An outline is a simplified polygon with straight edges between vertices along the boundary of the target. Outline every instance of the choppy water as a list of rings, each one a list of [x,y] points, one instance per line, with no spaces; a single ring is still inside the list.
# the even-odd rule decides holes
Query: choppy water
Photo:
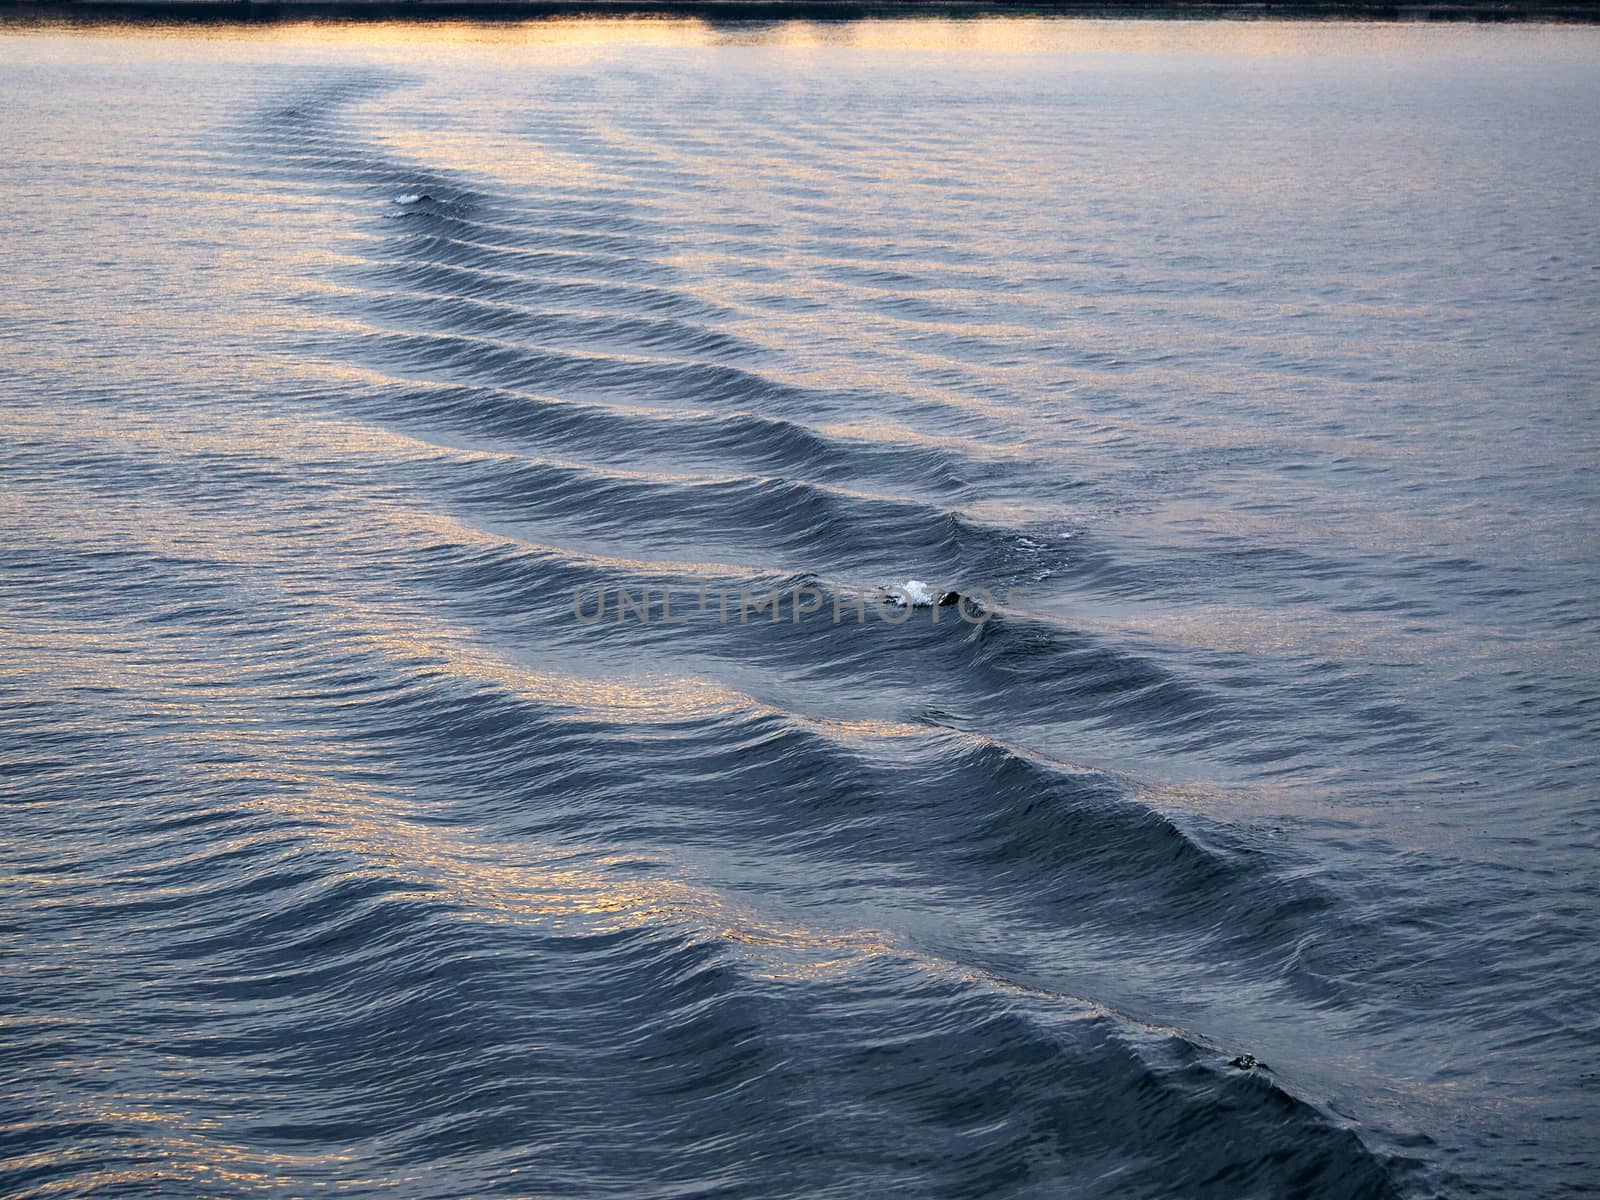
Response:
[[[10,1196],[1245,1197],[1578,1196],[1600,1182],[1594,501],[1600,390],[1600,38],[1594,30],[1076,23],[735,28],[656,24],[9,33],[0,39],[1,379],[0,1193]],[[913,580],[997,593],[990,609],[879,609],[876,589]],[[572,602],[672,592],[674,620],[580,622]],[[739,589],[816,598],[818,613],[737,619]]]

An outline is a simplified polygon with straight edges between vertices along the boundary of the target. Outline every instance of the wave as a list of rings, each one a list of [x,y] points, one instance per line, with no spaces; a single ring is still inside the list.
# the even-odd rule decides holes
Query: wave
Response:
[[[1377,546],[1273,520],[1341,486],[1390,497],[1407,447],[1360,446],[1337,416],[1288,409],[1368,387],[1382,347],[1332,356],[1321,323],[1442,322],[1433,310],[1318,279],[1286,342],[1274,298],[1212,245],[1096,243],[1120,218],[1093,170],[1072,175],[1083,231],[1048,239],[1015,202],[1037,170],[979,173],[953,138],[1000,142],[1019,91],[952,131],[901,105],[939,98],[884,59],[840,92],[748,93],[734,112],[700,76],[575,52],[562,68],[458,109],[379,64],[358,73],[302,62],[277,102],[286,67],[260,63],[240,78],[254,114],[174,136],[163,164],[194,171],[195,240],[171,243],[196,280],[219,280],[236,309],[177,312],[172,355],[109,366],[169,317],[153,300],[130,340],[45,341],[6,415],[1,573],[0,760],[8,816],[0,945],[18,957],[9,1042],[20,1068],[0,1163],[4,1193],[471,1195],[475,1194],[1384,1197],[1516,1190],[1484,1157],[1485,1096],[1516,1155],[1577,1143],[1533,1126],[1587,1085],[1553,1077],[1543,1110],[1519,1095],[1531,1049],[1572,1062],[1577,1038],[1547,1012],[1580,1008],[1587,892],[1550,890],[1594,838],[1575,809],[1514,834],[1539,870],[1479,851],[1466,821],[1575,767],[1506,767],[1515,731],[1574,737],[1595,723],[1576,665],[1549,672],[1532,639],[1482,656],[1506,667],[1500,707],[1453,640],[1463,613],[1548,599],[1548,575],[1484,542]],[[1434,676],[1336,640],[1364,622],[1442,664]],[[1550,600],[1549,629],[1576,630],[1592,615],[1579,592]],[[175,285],[155,270],[124,285],[142,303]],[[152,236],[133,197],[123,252]],[[980,622],[940,604],[947,590],[981,603]],[[777,606],[725,614],[746,593]]]

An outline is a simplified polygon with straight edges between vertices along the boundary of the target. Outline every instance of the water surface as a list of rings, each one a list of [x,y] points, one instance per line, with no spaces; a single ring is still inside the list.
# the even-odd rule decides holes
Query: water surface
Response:
[[[0,1192],[10,1195],[1298,1197],[1582,1196],[1600,1169],[1594,500],[1600,408],[1599,33],[1588,28],[1000,22],[737,27],[668,22],[5,32],[0,38],[1,297],[0,752],[6,820],[0,847]],[[878,611],[877,590],[912,579],[996,594],[980,622],[928,608]],[[675,624],[574,614],[619,591],[673,595]],[[739,590],[786,597],[781,621],[738,617]]]

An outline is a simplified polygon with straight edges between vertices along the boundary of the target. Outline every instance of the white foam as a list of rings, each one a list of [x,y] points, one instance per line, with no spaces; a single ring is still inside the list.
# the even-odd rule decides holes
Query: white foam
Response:
[[[925,583],[917,580],[909,580],[895,589],[887,592],[888,600],[897,606],[924,607],[934,607],[946,593],[942,590],[935,590]]]
[[[393,197],[393,203],[399,205],[413,205],[419,203],[428,198],[425,194],[419,193],[407,193]]]

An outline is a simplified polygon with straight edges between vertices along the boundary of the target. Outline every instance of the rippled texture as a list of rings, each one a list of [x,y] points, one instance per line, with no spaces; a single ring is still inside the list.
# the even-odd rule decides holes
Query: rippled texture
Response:
[[[747,28],[658,23],[174,32],[13,30],[0,38],[3,420],[0,562],[3,961],[0,1189],[6,1196],[1338,1197],[1583,1195],[1599,1176],[1595,600],[1600,39],[1593,30],[1016,22]],[[1001,596],[982,625],[927,607],[855,624],[850,604],[913,578]],[[798,621],[724,620],[694,595],[809,586],[827,603]],[[683,624],[577,620],[572,597],[672,589]]]

